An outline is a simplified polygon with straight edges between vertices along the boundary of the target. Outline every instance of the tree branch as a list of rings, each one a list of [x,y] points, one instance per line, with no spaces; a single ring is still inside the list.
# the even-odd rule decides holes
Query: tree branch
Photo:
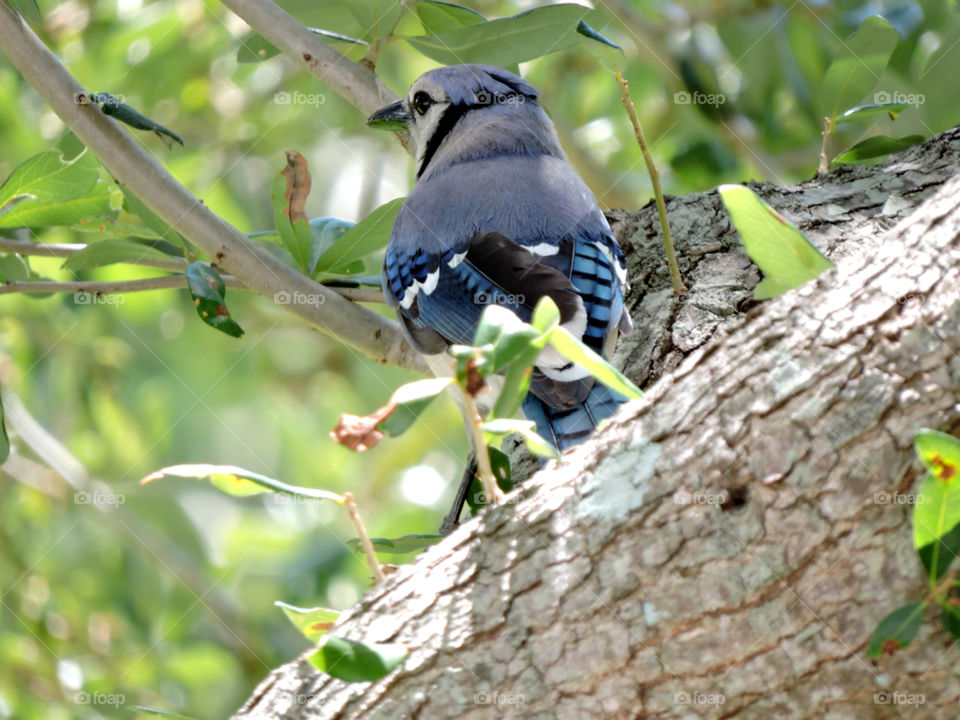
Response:
[[[885,691],[920,699],[924,717],[954,717],[960,681],[949,669],[956,660],[955,642],[932,614],[910,647],[874,661],[865,658],[866,643],[882,617],[898,606],[924,597],[929,587],[911,542],[909,507],[883,498],[912,491],[918,477],[911,439],[920,426],[960,431],[956,400],[960,389],[960,131],[955,129],[897,156],[881,167],[838,169],[788,188],[754,185],[837,262],[837,269],[779,298],[755,306],[748,299],[757,278],[714,192],[670,199],[680,219],[677,237],[692,271],[689,299],[674,300],[656,241],[656,208],[617,214],[615,226],[641,294],[630,297],[639,343],[628,349],[628,375],[654,378],[643,400],[629,404],[598,434],[425,553],[342,615],[331,632],[363,642],[403,642],[412,652],[402,667],[374,684],[344,684],[297,660],[272,672],[235,718],[304,720],[402,717],[445,718],[538,717],[808,719],[828,717],[886,717],[874,694]]]
[[[285,307],[322,331],[343,341],[377,361],[425,373],[426,366],[421,357],[403,338],[397,323],[344,299],[336,293],[287,266],[251,242],[235,228],[211,212],[179,183],[94,103],[78,104],[75,99],[84,91],[23,21],[6,3],[0,3],[0,47],[19,71],[79,139],[92,150],[116,179],[128,187],[147,205],[246,286],[271,300],[280,292],[299,293],[323,297],[323,302],[315,304],[292,304]]]

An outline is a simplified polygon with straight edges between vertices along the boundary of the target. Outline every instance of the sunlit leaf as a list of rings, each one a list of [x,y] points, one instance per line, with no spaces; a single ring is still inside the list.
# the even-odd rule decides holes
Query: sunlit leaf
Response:
[[[760,285],[755,291],[754,299],[764,299],[794,288],[818,276],[824,271],[835,266],[808,241],[804,235],[748,188],[738,185],[722,185],[718,189],[749,256],[772,281]]]
[[[109,189],[103,182],[98,188],[99,164],[94,155],[86,150],[67,162],[59,150],[48,150],[28,159],[16,167],[0,188],[0,227],[33,227],[49,225],[71,224],[77,220],[98,212],[110,214]]]
[[[559,457],[557,450],[536,432],[536,424],[532,421],[507,418],[498,418],[484,422],[483,429],[488,438],[502,438],[511,434],[517,434],[522,437],[528,450],[537,455],[548,457]]]
[[[856,105],[877,83],[897,45],[900,33],[883,18],[877,15],[866,18],[855,32],[843,42],[837,57],[830,65],[823,80],[820,96],[821,113],[833,121],[846,109]]]
[[[525,323],[511,310],[496,304],[492,304],[485,307],[476,331],[474,343],[478,347],[493,345],[492,365],[487,368],[487,372],[498,372],[523,354],[527,354],[542,334],[539,330]],[[536,349],[542,348],[542,343]]]
[[[848,164],[859,162],[868,159],[885,156],[923,142],[924,138],[922,135],[911,135],[898,138],[892,138],[884,136],[872,136],[842,151],[831,161],[831,165]]]
[[[894,118],[905,109],[911,106],[909,102],[885,102],[879,103],[861,105],[849,109],[836,119],[837,124],[868,119],[881,115],[886,115]]]
[[[876,657],[882,653],[891,654],[908,645],[916,635],[922,623],[926,603],[914,603],[898,608],[883,619],[871,637],[868,649],[868,657]]]
[[[574,337],[566,328],[559,326],[550,332],[549,344],[554,347],[565,357],[589,371],[598,381],[630,399],[637,399],[643,396],[641,391],[628,379],[600,356]]]
[[[226,287],[218,272],[207,263],[195,262],[187,266],[186,273],[189,291],[194,300],[198,314],[203,321],[210,326],[233,337],[241,337],[244,333],[241,327],[230,315],[225,303],[225,295]]]
[[[439,394],[448,388],[455,380],[451,377],[445,378],[430,378],[409,383],[398,388],[391,397],[389,403],[397,407],[384,419],[377,424],[378,429],[391,436],[396,436],[406,431]]]
[[[915,451],[928,472],[921,486],[913,511],[914,545],[931,578],[936,579],[943,575],[960,550],[960,445],[960,441],[946,433],[924,429],[915,433]]]
[[[189,479],[206,480],[219,490],[231,496],[242,497],[273,491],[319,500],[329,500],[343,505],[343,497],[335,493],[318,489],[292,486],[276,479],[234,466],[199,463],[174,465],[155,471],[140,480],[141,485],[166,477],[176,477]]]
[[[275,601],[275,605],[280,608],[291,622],[310,642],[315,643],[331,628],[341,614],[337,611],[321,607],[303,608],[287,604],[281,601]]]
[[[410,534],[395,538],[371,538],[371,542],[378,553],[398,555],[421,551],[441,541],[445,536],[437,534]],[[347,539],[347,544],[354,552],[363,553],[363,548],[358,538]]]
[[[378,680],[388,674],[402,663],[410,652],[403,644],[367,644],[327,634],[322,638],[320,648],[308,660],[319,670],[333,677],[349,682],[369,682]]]

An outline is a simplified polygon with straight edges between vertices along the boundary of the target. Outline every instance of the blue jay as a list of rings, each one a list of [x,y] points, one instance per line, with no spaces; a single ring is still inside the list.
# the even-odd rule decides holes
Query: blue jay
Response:
[[[553,125],[538,101],[539,92],[520,77],[497,66],[467,64],[428,71],[416,80],[407,97],[378,110],[368,120],[369,126],[408,130],[415,149],[417,183],[396,217],[383,265],[382,284],[388,305],[396,310],[407,339],[423,354],[443,353],[451,343],[471,345],[485,304],[501,303],[527,322],[539,298],[550,296],[560,309],[561,324],[593,350],[609,358],[619,333],[629,334],[632,324],[623,303],[627,285],[625,260],[600,209],[584,182],[566,161]],[[538,357],[523,408],[526,418],[536,421],[538,432],[562,451],[584,440],[601,420],[611,415],[624,400],[549,347]]]

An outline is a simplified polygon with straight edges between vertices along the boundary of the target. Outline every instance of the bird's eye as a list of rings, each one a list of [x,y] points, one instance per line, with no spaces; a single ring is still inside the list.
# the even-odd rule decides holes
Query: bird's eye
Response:
[[[433,99],[426,93],[422,91],[418,91],[414,96],[413,101],[413,105],[416,111],[420,116],[424,115],[433,103]]]

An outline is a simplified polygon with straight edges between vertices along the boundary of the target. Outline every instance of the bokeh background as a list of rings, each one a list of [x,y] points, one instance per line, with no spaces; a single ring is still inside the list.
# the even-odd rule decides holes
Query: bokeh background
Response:
[[[327,504],[229,498],[198,482],[171,479],[140,487],[139,478],[162,466],[186,462],[231,463],[299,485],[354,491],[372,536],[434,532],[446,508],[468,447],[458,414],[449,400],[436,401],[416,428],[363,454],[353,454],[327,437],[341,412],[364,414],[381,405],[410,374],[378,366],[259,298],[231,291],[231,312],[247,332],[239,341],[202,325],[185,290],[130,294],[102,304],[77,305],[72,295],[0,298],[0,374],[15,450],[0,476],[0,719],[135,717],[134,705],[152,706],[205,719],[228,717],[269,670],[309,646],[272,603],[347,608],[370,586],[365,562],[344,544],[354,534],[342,511]],[[913,96],[916,105],[899,116],[841,128],[834,152],[872,133],[932,135],[958,122],[955,69],[960,65],[960,24],[955,3],[942,0],[664,2],[598,0],[592,4],[610,19],[601,32],[624,48],[621,55],[588,40],[520,67],[540,91],[569,156],[604,206],[636,209],[649,201],[650,185],[612,74],[614,62],[625,71],[667,193],[683,194],[749,178],[791,183],[816,171],[823,111],[816,103],[824,72],[846,38],[868,14],[883,14],[900,32],[901,42],[876,90]],[[111,92],[185,138],[186,146],[168,148],[151,133],[135,134],[149,151],[211,209],[246,233],[272,228],[270,186],[290,148],[305,155],[314,180],[307,214],[357,220],[383,202],[408,193],[413,178],[410,159],[390,135],[367,130],[362,114],[283,56],[248,65],[236,59],[249,28],[217,2],[190,0],[41,0],[40,36],[88,90]],[[53,146],[74,155],[80,146],[4,57],[0,55],[0,180],[26,158]],[[434,63],[398,37],[422,34],[415,14],[405,14],[377,69],[398,95]],[[350,5],[362,0],[299,0],[280,4],[305,24],[362,36]],[[83,234],[58,227],[38,233],[4,232],[4,236],[48,242],[85,242]],[[547,3],[463,0],[490,18]],[[82,272],[80,279],[118,279],[152,275],[151,271],[115,267]],[[57,279],[74,279],[56,259],[33,260],[36,270]],[[93,505],[71,485],[87,477],[108,501]],[[695,93],[715,98],[713,104],[694,103]],[[16,432],[33,426],[29,446]],[[116,701],[90,703],[94,692]]]

